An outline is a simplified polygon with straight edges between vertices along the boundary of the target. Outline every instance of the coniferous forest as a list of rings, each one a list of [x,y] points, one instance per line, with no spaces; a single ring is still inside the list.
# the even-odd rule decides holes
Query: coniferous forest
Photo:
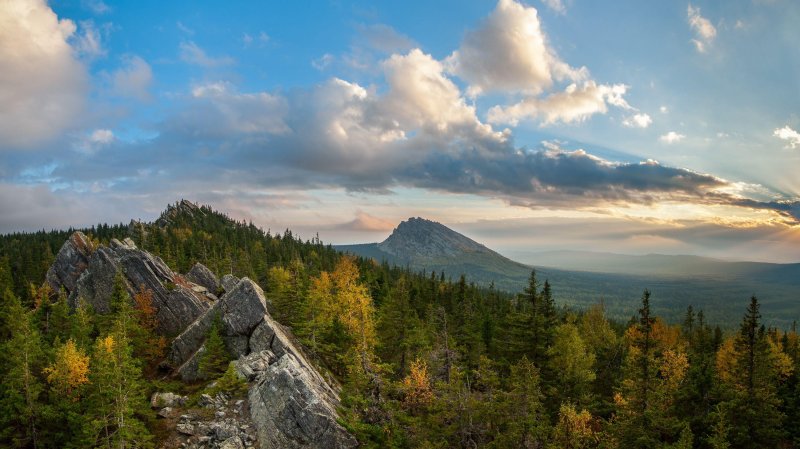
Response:
[[[637,313],[625,322],[607,319],[601,302],[585,310],[571,310],[559,304],[559,288],[532,271],[527,288],[517,293],[477,286],[466,277],[397,267],[339,253],[316,239],[302,242],[289,231],[277,234],[229,218],[206,207],[193,211],[172,205],[156,222],[96,226],[83,230],[97,244],[130,237],[140,248],[162,258],[174,271],[184,273],[199,261],[216,273],[250,277],[265,290],[271,315],[295,335],[320,370],[341,385],[341,422],[364,447],[389,448],[800,448],[800,339],[796,330],[764,327],[758,297],[742,297],[740,322],[708,323],[703,310],[687,309],[681,322],[666,322],[650,312],[651,291],[642,292]],[[232,395],[241,394],[241,382],[233,372],[216,324],[211,327],[200,368],[206,381],[186,384],[165,376],[158,367],[170,337],[155,333],[153,305],[146,289],[131,297],[118,279],[115,283],[108,313],[100,314],[83,305],[71,308],[64,293],[43,288],[44,275],[72,230],[4,235],[0,239],[0,446],[25,448],[158,447],[165,430],[148,403],[151,392],[170,389],[195,397],[211,381]]]

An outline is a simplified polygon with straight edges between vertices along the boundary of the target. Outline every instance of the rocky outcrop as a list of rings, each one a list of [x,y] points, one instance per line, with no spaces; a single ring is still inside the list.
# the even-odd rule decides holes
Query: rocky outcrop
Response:
[[[289,351],[277,358],[269,349],[241,358],[237,363],[237,370],[252,380],[248,396],[250,404],[250,415],[256,427],[261,448],[355,448],[359,443],[336,420],[336,408],[339,403],[338,395],[322,380],[317,371],[300,361],[302,360]]]
[[[192,381],[198,379],[198,360],[203,350],[203,344],[215,318],[219,317],[222,326],[221,333],[228,349],[236,357],[249,353],[249,344],[250,336],[259,323],[263,320],[266,312],[266,301],[262,289],[254,282],[247,278],[243,278],[236,285],[208,310],[173,340],[167,359],[166,366],[172,368],[184,381]]]
[[[216,294],[220,291],[221,287],[220,281],[212,271],[200,263],[196,263],[185,276],[186,280],[187,280],[205,288],[210,292]]]
[[[89,259],[94,251],[94,246],[87,236],[80,232],[75,232],[70,237],[62,246],[59,251],[52,266],[48,270],[46,277],[46,283],[55,291],[59,290],[62,286],[69,292],[74,291],[79,277],[84,270],[88,267]]]
[[[261,448],[351,448],[357,446],[357,441],[337,421],[338,394],[321,376],[286,330],[268,314],[264,294],[260,287],[248,278],[243,278],[210,309],[173,341],[168,359],[176,374],[185,380],[196,380],[198,361],[204,350],[204,340],[216,316],[221,321],[223,337],[230,352],[239,358],[236,364],[237,372],[250,382],[249,395],[250,415],[256,428]]]
[[[129,237],[121,241],[112,238],[109,246],[93,247],[85,235],[76,231],[62,247],[48,273],[47,281],[53,289],[66,288],[70,303],[74,308],[80,301],[84,301],[99,313],[107,313],[116,274],[121,271],[128,292],[132,295],[143,289],[153,292],[153,305],[155,309],[159,333],[166,335],[176,335],[209,309],[216,297],[205,289],[176,275],[161,259],[137,248]]]
[[[232,290],[238,283],[239,279],[231,274],[227,274],[222,277],[221,281],[221,285],[224,291],[228,292]]]

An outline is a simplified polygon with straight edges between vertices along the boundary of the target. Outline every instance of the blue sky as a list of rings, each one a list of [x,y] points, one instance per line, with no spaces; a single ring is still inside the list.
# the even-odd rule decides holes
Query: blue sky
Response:
[[[573,0],[474,2],[134,2],[11,0],[0,5],[0,186],[1,232],[154,218],[167,204],[183,198],[205,203],[270,229],[287,228],[336,243],[382,240],[403,219],[414,215],[439,220],[505,252],[582,249],[630,253],[687,253],[739,259],[796,261],[800,232],[800,116],[797,109],[800,98],[800,4],[790,0],[749,0],[718,2],[592,2]]]

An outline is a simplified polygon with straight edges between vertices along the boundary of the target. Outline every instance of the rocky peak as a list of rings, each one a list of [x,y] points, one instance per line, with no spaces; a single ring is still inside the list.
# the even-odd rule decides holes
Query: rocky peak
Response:
[[[152,291],[159,332],[165,335],[174,335],[180,332],[211,306],[217,298],[210,292],[176,274],[159,258],[139,249],[129,237],[121,240],[112,239],[109,245],[94,246],[84,234],[76,231],[62,246],[47,274],[46,281],[54,290],[64,288],[73,307],[83,300],[99,313],[107,313],[115,279],[117,272],[122,273],[128,292],[133,295],[143,289]]]
[[[249,447],[256,434],[260,448],[328,448],[349,449],[358,446],[355,438],[338,423],[339,394],[318,372],[289,332],[271,318],[267,310],[267,301],[261,288],[249,278],[238,279],[228,274],[220,282],[208,268],[198,264],[184,277],[175,273],[159,258],[138,248],[131,239],[111,240],[109,245],[94,246],[86,236],[77,232],[64,243],[48,273],[47,282],[55,289],[65,288],[73,306],[84,300],[101,313],[107,312],[116,275],[121,272],[128,291],[133,294],[144,288],[152,291],[159,333],[174,336],[167,358],[160,366],[187,381],[197,381],[199,361],[204,351],[205,337],[217,316],[222,324],[221,334],[230,354],[237,358],[236,371],[249,382],[249,416],[255,431],[238,432],[234,430],[250,421],[225,416],[224,410],[217,410],[217,419],[208,422],[188,416],[180,418],[178,431],[189,437],[182,447]],[[159,416],[166,419],[173,415],[171,406],[161,408]],[[215,291],[225,291],[219,300],[208,288],[220,285]],[[175,399],[164,395],[161,399]],[[238,414],[246,409],[238,407]]]
[[[178,217],[197,218],[206,214],[206,212],[197,204],[187,200],[183,199],[174,205],[168,205],[167,208],[155,222],[155,225],[162,227],[166,227],[174,223]]]
[[[468,253],[495,253],[491,250],[469,238],[450,229],[440,223],[413,216],[406,221],[401,222],[387,239],[378,244],[378,248],[387,253],[405,260],[420,258],[432,259],[439,258],[451,258]]]

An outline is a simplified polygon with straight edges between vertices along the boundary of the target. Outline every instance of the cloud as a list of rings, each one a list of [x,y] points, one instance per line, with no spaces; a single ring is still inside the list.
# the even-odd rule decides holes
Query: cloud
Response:
[[[105,14],[111,11],[111,8],[105,3],[101,0],[82,0],[81,4],[85,8],[97,15]]]
[[[269,42],[270,38],[271,37],[262,31],[255,37],[248,33],[244,33],[242,37],[242,41],[246,47],[252,44],[257,41],[262,46]]]
[[[87,154],[92,154],[98,151],[102,148],[115,142],[116,138],[112,130],[108,129],[96,129],[79,140],[75,145],[75,149],[80,152]]]
[[[0,2],[0,85],[0,150],[30,148],[51,140],[74,125],[84,107],[88,85],[86,68],[76,57],[68,41],[75,35],[76,27],[72,21],[58,18],[43,0],[28,0],[20,2]]]
[[[623,120],[623,125],[627,127],[648,128],[652,123],[652,118],[648,114],[644,113],[637,113]]]
[[[706,53],[716,37],[717,31],[716,29],[707,18],[702,17],[700,9],[689,4],[687,10],[688,23],[695,34],[696,38],[692,40],[697,51],[701,53]]]
[[[492,123],[505,123],[517,126],[520,120],[541,118],[543,126],[560,122],[565,123],[581,122],[598,113],[605,114],[608,110],[608,103],[617,106],[627,109],[631,109],[622,97],[626,91],[627,87],[621,84],[610,86],[597,84],[593,81],[587,81],[580,86],[571,83],[564,91],[543,98],[531,97],[526,98],[509,107],[495,106],[488,111],[488,120]]]
[[[787,142],[787,147],[793,149],[794,149],[800,146],[800,134],[795,130],[791,128],[787,125],[782,128],[776,128],[772,135],[778,138]]]
[[[191,126],[196,138],[209,137],[234,137],[258,133],[277,134],[288,132],[288,128],[282,119],[286,106],[285,101],[281,97],[265,93],[246,94],[238,93],[231,85],[221,82],[196,85],[192,90],[191,107],[186,109],[166,123],[168,132],[181,132],[181,128]]]
[[[93,21],[89,20],[80,22],[80,33],[75,36],[74,48],[80,55],[91,60],[92,59],[104,56],[107,54],[107,50],[104,48],[100,32],[95,26]]]
[[[320,71],[324,70],[334,61],[335,57],[329,53],[325,53],[324,55],[319,58],[312,60],[311,65],[316,69]]]
[[[176,24],[177,29],[185,34],[190,36],[195,34],[195,31],[185,25],[180,21],[176,22]]]
[[[543,3],[549,8],[558,14],[566,14],[566,8],[562,0],[542,0]]]
[[[527,7],[512,0],[500,0],[495,10],[481,24],[478,28],[467,33],[459,49],[449,56],[446,61],[449,71],[467,81],[470,85],[468,92],[471,96],[494,91],[511,91],[538,94],[551,87],[555,81],[582,81],[588,77],[588,70],[584,67],[576,69],[559,59],[548,43],[540,23],[537,10],[532,7]]]
[[[468,82],[467,94],[472,97],[488,93],[504,93],[516,98],[512,104],[492,106],[488,112],[488,122],[516,125],[523,120],[537,120],[544,126],[559,123],[574,123],[584,121],[593,115],[607,113],[609,105],[628,110],[633,109],[623,98],[628,86],[620,84],[611,85],[598,83],[591,79],[587,67],[574,68],[559,58],[550,45],[540,23],[537,10],[512,0],[500,0],[496,8],[476,29],[468,31],[459,49],[452,53],[444,62],[448,72]]]
[[[387,54],[401,52],[406,52],[418,46],[412,39],[405,35],[398,32],[391,26],[384,24],[373,24],[371,25],[362,25],[358,26],[359,33],[364,42],[371,48]]]
[[[356,217],[351,221],[339,225],[336,227],[340,229],[371,232],[384,232],[393,230],[395,228],[395,224],[388,220],[374,216],[360,210],[356,212]]]
[[[143,101],[151,99],[149,90],[153,80],[153,76],[151,67],[145,60],[138,56],[134,55],[130,55],[122,58],[122,66],[112,73],[110,77],[111,88],[113,93],[118,96],[135,98]]]
[[[669,131],[669,132],[659,137],[660,141],[667,144],[671,144],[679,142],[683,140],[686,136],[682,134],[678,133],[674,131]]]
[[[216,58],[208,56],[205,51],[192,41],[182,42],[179,47],[180,53],[180,59],[185,62],[190,64],[202,66],[207,68],[211,68],[233,64],[235,62],[233,58],[226,56],[218,57]]]

